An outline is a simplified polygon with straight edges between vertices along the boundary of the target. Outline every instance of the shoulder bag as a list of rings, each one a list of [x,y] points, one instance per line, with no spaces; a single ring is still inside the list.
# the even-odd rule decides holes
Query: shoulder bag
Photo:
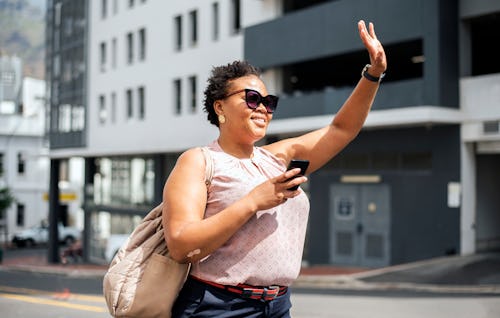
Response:
[[[110,314],[114,317],[139,317],[143,318],[156,317],[171,317],[171,308],[189,273],[190,264],[180,264],[169,257],[164,235],[164,229],[162,225],[162,214],[163,202],[147,214],[141,222],[134,230],[112,261],[103,279],[103,292]],[[212,179],[213,173],[213,163],[208,148],[204,147],[202,149],[206,163],[205,180],[208,187]]]

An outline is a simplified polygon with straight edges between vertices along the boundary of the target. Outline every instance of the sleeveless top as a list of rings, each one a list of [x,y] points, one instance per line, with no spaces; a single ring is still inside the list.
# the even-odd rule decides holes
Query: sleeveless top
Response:
[[[221,247],[203,259],[191,265],[191,274],[201,279],[227,285],[236,285],[242,283],[258,286],[280,285],[288,286],[298,277],[301,267],[302,256],[309,211],[309,201],[305,193],[301,189],[301,194],[272,209],[259,211],[245,224]],[[285,164],[273,154],[259,147],[254,147],[254,153],[252,159],[239,159],[224,152],[215,140],[209,147],[214,165],[214,173],[212,181],[208,189],[208,197],[205,218],[212,216],[246,195],[256,186],[267,180],[283,173],[286,169]]]

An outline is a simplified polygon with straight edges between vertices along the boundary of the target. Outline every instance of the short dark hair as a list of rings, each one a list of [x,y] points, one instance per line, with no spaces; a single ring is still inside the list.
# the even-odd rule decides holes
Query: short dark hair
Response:
[[[219,123],[217,115],[214,109],[214,101],[222,99],[227,95],[227,91],[229,84],[229,82],[235,79],[246,76],[253,75],[260,77],[261,73],[259,69],[253,66],[246,61],[237,61],[225,65],[213,67],[211,75],[207,81],[208,84],[204,92],[205,99],[204,100],[204,111],[207,112],[207,118],[211,124],[219,127]]]

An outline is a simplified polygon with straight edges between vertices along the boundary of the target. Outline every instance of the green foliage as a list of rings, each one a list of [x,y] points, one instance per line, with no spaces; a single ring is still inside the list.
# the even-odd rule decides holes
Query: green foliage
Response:
[[[4,214],[5,212],[15,200],[15,199],[11,194],[9,189],[7,188],[1,188],[0,191],[0,219],[4,219]]]

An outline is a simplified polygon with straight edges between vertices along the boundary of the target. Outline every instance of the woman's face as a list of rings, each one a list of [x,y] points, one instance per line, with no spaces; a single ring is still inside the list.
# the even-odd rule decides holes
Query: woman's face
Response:
[[[216,111],[218,115],[224,115],[226,121],[220,125],[221,133],[227,132],[229,137],[239,139],[243,142],[256,142],[264,137],[269,123],[273,115],[268,113],[265,106],[261,103],[256,109],[252,109],[247,106],[245,99],[245,90],[219,101],[221,103],[216,105]],[[268,92],[263,82],[257,76],[251,75],[235,79],[231,81],[227,92],[227,96],[235,92],[246,89],[251,89],[257,91],[263,96],[267,96]]]

